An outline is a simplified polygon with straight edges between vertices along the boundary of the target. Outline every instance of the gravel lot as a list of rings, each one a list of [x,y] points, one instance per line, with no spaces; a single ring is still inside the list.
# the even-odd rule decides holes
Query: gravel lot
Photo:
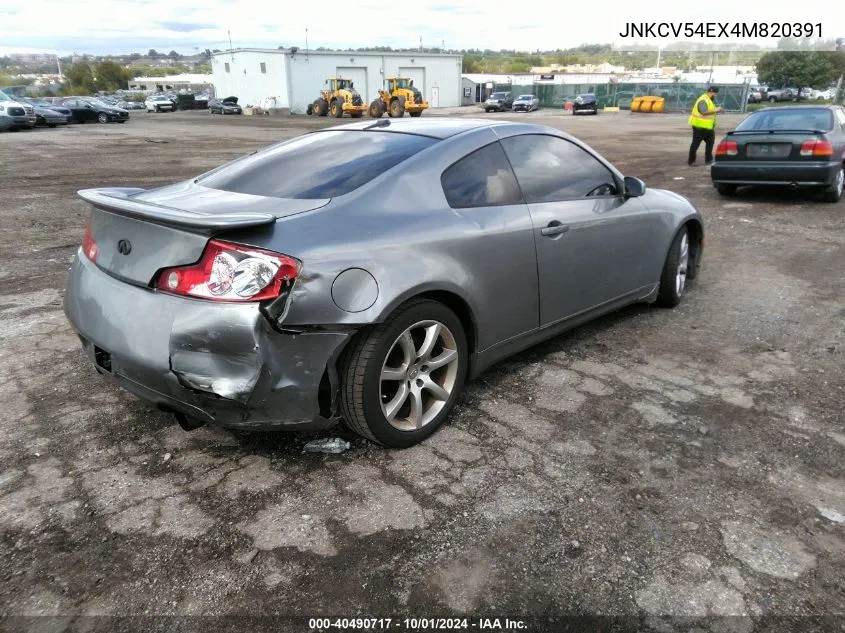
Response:
[[[170,419],[116,388],[89,366],[60,309],[67,266],[83,236],[88,210],[74,194],[80,188],[113,185],[157,186],[188,177],[257,148],[334,122],[304,117],[224,117],[195,112],[153,115],[134,111],[129,123],[0,134],[0,519],[0,612],[3,616],[232,615],[296,616],[275,631],[307,630],[307,618],[320,616],[393,618],[464,615],[475,618],[525,617],[528,631],[563,630],[569,616],[618,616],[614,630],[705,631],[838,630],[844,619],[813,624],[808,616],[845,615],[845,202],[829,205],[786,192],[719,198],[705,168],[685,166],[688,132],[685,116],[613,114],[575,118],[555,110],[523,115],[477,115],[535,120],[572,132],[608,157],[625,173],[688,196],[706,216],[707,245],[702,272],[678,309],[635,307],[597,321],[500,364],[469,385],[455,416],[424,445],[405,451],[385,451],[359,440],[343,455],[302,454],[306,435],[238,435],[206,428],[187,434]],[[118,630],[110,620],[0,619],[4,630]],[[161,619],[160,627],[201,620]],[[726,130],[740,117],[722,116]]]

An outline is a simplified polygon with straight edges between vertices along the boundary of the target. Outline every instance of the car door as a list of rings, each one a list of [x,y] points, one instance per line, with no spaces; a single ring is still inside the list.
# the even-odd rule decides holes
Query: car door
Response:
[[[540,325],[545,326],[634,295],[657,280],[649,279],[648,255],[656,246],[656,218],[638,198],[625,198],[621,178],[594,154],[571,140],[549,134],[530,133],[502,138],[502,144],[513,168],[533,221],[537,254],[540,298]]]
[[[474,263],[470,283],[477,308],[478,349],[482,350],[538,328],[539,319],[539,296],[534,229],[530,214],[524,202],[512,169],[499,142],[494,140],[456,161],[442,172],[441,183],[446,200],[453,213],[462,219],[466,230],[461,240],[460,255],[463,260]]]

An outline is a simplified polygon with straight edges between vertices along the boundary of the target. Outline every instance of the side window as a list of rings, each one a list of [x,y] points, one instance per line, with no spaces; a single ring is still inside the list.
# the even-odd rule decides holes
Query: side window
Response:
[[[530,203],[549,202],[591,196],[605,196],[618,195],[617,186],[612,173],[593,156],[570,141],[549,135],[532,134],[511,137],[501,141],[515,173],[526,202]]]
[[[467,208],[489,206],[499,206],[524,203],[516,179],[499,142],[494,142],[464,157],[445,170],[441,177],[441,183],[450,208]]]

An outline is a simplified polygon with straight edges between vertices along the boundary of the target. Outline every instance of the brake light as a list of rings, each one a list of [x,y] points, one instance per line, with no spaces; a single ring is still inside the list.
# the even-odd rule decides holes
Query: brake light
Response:
[[[734,141],[721,141],[718,145],[716,149],[715,155],[720,156],[728,155],[729,156],[736,156],[738,153],[738,144]]]
[[[98,247],[93,237],[91,229],[91,224],[89,220],[83,240],[82,247],[83,254],[90,260],[96,263],[98,252]]]
[[[826,140],[808,140],[803,143],[800,150],[800,156],[833,156],[833,148],[831,143]]]
[[[297,260],[281,254],[216,240],[210,240],[200,261],[193,265],[165,269],[160,273],[156,286],[160,290],[175,294],[217,301],[236,302],[254,302],[278,297],[284,287],[296,278],[300,264]]]

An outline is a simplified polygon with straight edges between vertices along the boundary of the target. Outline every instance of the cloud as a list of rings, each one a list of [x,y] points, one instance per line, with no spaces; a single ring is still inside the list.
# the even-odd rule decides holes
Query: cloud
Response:
[[[534,8],[500,0],[417,0],[389,4],[368,0],[357,6],[347,0],[321,0],[317,2],[252,0],[248,3],[219,0],[114,0],[103,11],[103,0],[41,0],[17,3],[15,9],[0,9],[0,48],[41,48],[48,51],[101,53],[142,52],[152,48],[192,52],[193,48],[228,48],[228,30],[236,47],[304,46],[306,28],[310,47],[355,48],[377,44],[398,47],[416,47],[422,35],[424,46],[438,46],[443,40],[448,48],[513,49],[529,50],[565,48],[587,43],[612,43],[619,44],[654,43],[621,39],[619,33],[626,31],[626,22],[725,22],[750,24],[763,21],[755,4],[738,4],[731,0],[713,0],[703,5],[678,3],[674,0],[652,0],[645,4],[628,0],[611,0],[600,7],[583,7],[576,12],[563,2],[543,5],[541,24]],[[831,16],[829,0],[803,0],[797,17],[793,5],[774,3],[767,5],[766,22],[822,23],[823,37],[843,35]]]
[[[178,22],[171,22],[158,22],[158,25],[167,30],[182,33],[189,33],[197,31],[216,29],[216,25],[212,24],[204,23]]]

